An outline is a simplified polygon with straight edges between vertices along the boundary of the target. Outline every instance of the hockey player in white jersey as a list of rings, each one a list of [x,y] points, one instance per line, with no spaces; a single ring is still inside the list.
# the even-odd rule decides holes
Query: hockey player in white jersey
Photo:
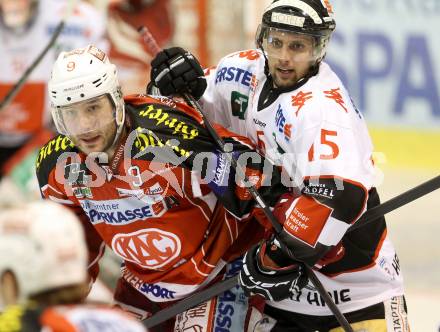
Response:
[[[280,250],[280,246],[286,247],[296,259],[313,266],[314,270],[340,310],[356,331],[409,331],[402,276],[398,258],[388,235],[384,217],[351,232],[346,232],[365,211],[379,204],[379,197],[374,185],[373,149],[363,116],[356,108],[343,84],[327,63],[323,61],[331,35],[336,26],[329,0],[279,0],[273,2],[265,11],[256,35],[256,49],[237,52],[224,57],[215,68],[207,71],[205,80],[200,74],[200,64],[191,54],[180,48],[171,48],[160,52],[152,62],[152,83],[165,95],[189,92],[200,101],[209,118],[236,132],[252,139],[262,152],[285,171],[302,192],[284,196],[275,207],[274,214],[285,220],[279,241],[274,239],[254,248],[247,253],[240,277],[242,286],[247,294],[260,294],[267,299],[259,326],[260,330],[287,331],[343,331],[320,295],[311,285],[298,289],[295,278],[297,265]]]

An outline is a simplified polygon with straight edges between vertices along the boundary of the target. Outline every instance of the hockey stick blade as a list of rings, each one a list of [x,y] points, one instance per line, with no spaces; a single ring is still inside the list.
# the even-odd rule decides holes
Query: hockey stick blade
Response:
[[[380,217],[399,208],[440,188],[440,176],[437,176],[423,183],[367,211],[353,226],[348,229],[348,232],[363,226],[376,220]],[[216,296],[233,287],[238,283],[238,277],[236,276],[222,281],[183,300],[168,308],[162,310],[157,313],[143,322],[145,326],[152,327],[169,319],[184,311],[196,306],[201,303],[208,300],[212,297]]]
[[[67,8],[64,17],[56,27],[48,43],[44,49],[40,53],[37,57],[25,71],[20,78],[8,92],[0,103],[0,112],[4,110],[10,103],[13,99],[19,92],[30,75],[35,69],[53,46],[64,28],[66,20],[72,12],[78,0],[71,0],[70,4]]]

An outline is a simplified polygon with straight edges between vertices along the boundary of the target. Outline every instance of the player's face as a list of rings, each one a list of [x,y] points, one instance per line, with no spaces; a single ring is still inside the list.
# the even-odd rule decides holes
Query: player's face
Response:
[[[62,119],[67,132],[75,145],[82,151],[87,154],[94,152],[107,152],[112,145],[116,134],[116,127],[114,107],[107,94],[99,97],[71,105],[62,109]]]
[[[31,16],[31,0],[0,0],[0,12],[2,16],[2,19],[5,25],[10,28],[19,28],[24,26],[29,20]]]
[[[284,32],[280,30],[270,30],[264,44],[264,48],[267,53],[270,72],[277,87],[287,87],[293,85],[306,75],[315,61],[316,61],[314,53],[315,47],[315,42],[312,36],[288,32]]]

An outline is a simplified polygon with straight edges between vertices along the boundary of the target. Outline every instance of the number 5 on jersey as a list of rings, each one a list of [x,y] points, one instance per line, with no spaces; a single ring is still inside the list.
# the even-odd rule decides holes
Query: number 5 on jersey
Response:
[[[339,154],[339,149],[338,145],[334,142],[334,138],[337,136],[337,132],[323,129],[321,129],[321,141],[320,139],[321,144],[328,146],[330,148],[329,152],[331,153],[327,154],[320,154],[319,159],[324,160],[328,160],[335,159]],[[315,160],[314,145],[313,143],[308,153],[308,159],[310,162]]]

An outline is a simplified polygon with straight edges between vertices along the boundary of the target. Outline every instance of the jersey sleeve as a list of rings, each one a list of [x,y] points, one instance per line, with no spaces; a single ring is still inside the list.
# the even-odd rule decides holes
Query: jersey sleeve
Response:
[[[85,235],[89,256],[88,272],[93,281],[96,280],[99,273],[99,265],[98,263],[104,252],[105,248],[104,242],[91,223],[83,210],[66,191],[64,186],[58,178],[56,171],[57,155],[47,156],[47,148],[53,146],[52,142],[53,142],[58,138],[55,138],[40,149],[39,155],[37,162],[36,171],[41,194],[43,199],[49,199],[55,202],[63,205],[75,213],[79,219],[83,227]]]
[[[218,199],[231,214],[240,219],[248,217],[255,205],[255,201],[247,190],[242,173],[237,173],[231,165],[230,160],[226,153],[237,161],[240,167],[257,189],[262,198],[268,205],[273,207],[280,196],[289,189],[282,184],[280,171],[266,159],[256,152],[250,140],[232,133],[219,125],[214,126],[217,133],[222,139],[225,144],[226,154],[222,151],[204,125],[201,116],[197,111],[185,104],[178,104],[174,107],[162,104],[152,98],[139,100],[133,99],[127,99],[129,112],[142,119],[142,128],[137,127],[138,145],[144,158],[183,167],[190,170],[198,176],[200,183],[209,187]],[[133,154],[139,153],[136,149]]]
[[[238,134],[247,136],[245,125],[245,119],[249,104],[249,99],[253,93],[257,82],[256,73],[256,67],[263,65],[264,59],[261,53],[257,50],[245,50],[230,54],[221,59],[217,66],[205,70],[205,75],[207,82],[207,88],[200,102],[209,119]]]
[[[369,190],[373,187],[374,169],[371,157],[372,147],[366,126],[361,116],[352,103],[344,89],[340,88],[330,95],[330,90],[314,92],[313,100],[296,113],[291,112],[286,121],[293,124],[292,140],[283,146],[286,152],[283,165],[302,187],[301,196],[296,199],[286,217],[291,222],[285,227],[296,247],[294,251],[298,258],[313,264],[334,246],[338,245],[349,228],[359,219],[366,209]]]

